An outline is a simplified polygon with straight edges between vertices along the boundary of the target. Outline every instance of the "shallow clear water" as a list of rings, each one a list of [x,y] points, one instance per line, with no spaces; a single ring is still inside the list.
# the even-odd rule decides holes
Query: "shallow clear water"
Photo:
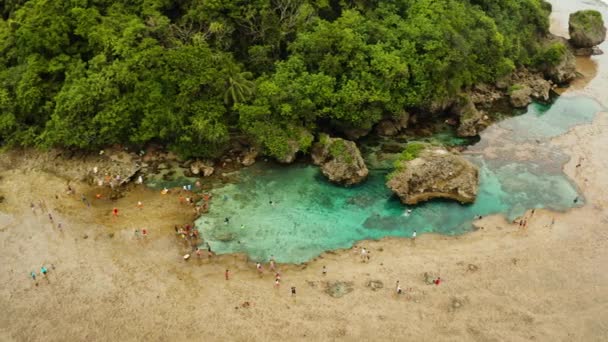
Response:
[[[265,163],[259,163],[240,172],[240,182],[215,189],[210,212],[197,220],[196,224],[205,239],[216,253],[245,252],[254,260],[267,260],[273,254],[277,261],[296,263],[307,261],[328,250],[351,247],[355,241],[393,236],[411,236],[414,229],[419,233],[432,232],[450,235],[461,234],[472,229],[471,222],[474,216],[502,213],[512,220],[529,208],[547,208],[563,210],[582,203],[582,198],[575,205],[574,200],[578,195],[576,189],[561,171],[561,166],[569,159],[564,153],[547,143],[548,139],[563,133],[576,124],[590,122],[600,106],[591,99],[560,97],[552,106],[532,104],[526,114],[505,120],[484,131],[479,142],[467,149],[465,155],[480,166],[480,189],[476,203],[464,206],[450,201],[435,201],[412,207],[402,205],[385,186],[386,170],[372,170],[367,182],[357,187],[343,188],[327,182],[316,167],[302,165],[282,166]],[[409,216],[406,212],[408,208],[413,210]],[[228,216],[229,224],[223,223]]]

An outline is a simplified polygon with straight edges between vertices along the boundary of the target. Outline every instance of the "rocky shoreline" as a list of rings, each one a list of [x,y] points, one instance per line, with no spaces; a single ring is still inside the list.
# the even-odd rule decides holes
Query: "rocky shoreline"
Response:
[[[407,130],[415,129],[421,122],[420,117],[430,117],[439,122],[443,121],[455,128],[458,137],[475,137],[495,120],[495,106],[508,106],[513,110],[527,107],[532,101],[549,102],[554,89],[565,85],[577,78],[575,56],[601,53],[596,46],[606,38],[606,30],[601,17],[590,11],[580,11],[571,15],[569,25],[570,39],[550,35],[540,43],[550,51],[555,52],[559,61],[550,67],[540,65],[536,70],[521,68],[494,84],[478,84],[460,94],[457,98],[432,104],[426,109],[414,110],[385,118],[372,127],[365,128],[333,127],[328,134],[320,134],[310,152],[312,163],[319,166],[323,174],[332,182],[346,186],[353,185],[364,181],[368,173],[368,168],[357,145],[357,141],[370,135],[397,140]],[[185,177],[214,179],[223,182],[231,181],[228,174],[243,167],[251,166],[265,153],[255,144],[242,135],[231,139],[225,154],[215,160],[207,159],[183,160],[155,145],[137,153],[118,146],[94,153],[78,153],[71,155],[65,151],[55,151],[39,154],[39,158],[46,158],[42,163],[49,171],[60,174],[69,180],[85,181],[91,185],[110,187],[113,198],[120,198],[123,186],[133,181],[141,182],[149,176],[161,174],[168,180],[173,176],[175,166],[181,168]],[[292,163],[307,150],[297,142],[315,139],[309,132],[300,132],[305,138],[290,141],[288,154],[276,160],[282,163]],[[404,177],[396,177],[391,188],[399,188],[395,181]],[[425,194],[429,190],[417,189]],[[419,201],[404,201],[411,204]]]

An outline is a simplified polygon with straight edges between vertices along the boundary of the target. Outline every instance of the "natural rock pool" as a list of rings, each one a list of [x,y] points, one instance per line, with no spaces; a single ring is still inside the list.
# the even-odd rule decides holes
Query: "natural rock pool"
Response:
[[[473,204],[464,206],[454,202],[435,201],[412,207],[405,206],[385,187],[385,178],[389,170],[378,168],[370,170],[370,177],[364,184],[350,188],[343,188],[327,182],[316,167],[301,165],[283,166],[260,162],[239,172],[240,181],[213,190],[210,212],[197,220],[196,224],[204,239],[216,253],[244,252],[256,261],[268,260],[272,254],[278,262],[298,263],[308,261],[325,251],[350,247],[359,240],[380,238],[390,236],[409,237],[415,229],[419,234],[432,232],[450,235],[461,234],[471,230],[474,216],[500,213],[512,220],[530,208],[548,208],[561,211],[582,204],[583,199],[573,200],[579,196],[573,184],[560,169],[569,157],[556,147],[549,144],[549,139],[565,132],[574,125],[590,122],[601,107],[596,101],[583,97],[560,97],[551,105],[532,104],[525,114],[507,119],[495,124],[484,131],[479,142],[469,147],[464,153],[473,162],[480,166],[480,187],[477,199]],[[229,224],[223,222],[229,216]]]

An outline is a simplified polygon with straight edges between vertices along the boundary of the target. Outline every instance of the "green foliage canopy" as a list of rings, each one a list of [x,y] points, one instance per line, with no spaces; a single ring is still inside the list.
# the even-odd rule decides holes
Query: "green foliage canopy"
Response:
[[[0,143],[92,149],[111,144],[141,145],[156,141],[187,157],[218,155],[232,133],[245,132],[272,156],[283,156],[295,142],[304,151],[312,142],[312,136],[330,121],[350,127],[370,127],[382,118],[412,108],[425,108],[435,102],[449,99],[477,82],[491,82],[520,66],[553,63],[561,51],[559,46],[541,47],[538,39],[547,33],[550,8],[541,0],[375,0],[353,1],[323,0],[135,0],[123,3],[107,0],[7,0],[0,19]]]

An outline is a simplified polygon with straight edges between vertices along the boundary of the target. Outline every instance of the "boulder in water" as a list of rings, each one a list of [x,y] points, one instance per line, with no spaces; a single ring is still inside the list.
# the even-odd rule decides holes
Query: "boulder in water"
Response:
[[[449,152],[443,147],[420,143],[413,143],[408,145],[403,153],[396,170],[389,175],[387,186],[400,198],[403,203],[411,205],[437,198],[453,199],[462,203],[470,203],[475,200],[478,189],[478,168],[460,155]]]
[[[591,48],[602,43],[606,37],[606,28],[603,21],[601,13],[595,10],[583,10],[570,14],[569,20],[569,26],[570,42],[574,48]]]
[[[369,172],[359,150],[354,142],[338,138],[332,138],[325,134],[321,134],[319,141],[313,146],[312,155],[313,163],[320,166],[323,174],[332,182],[348,186],[360,183],[367,178]]]

